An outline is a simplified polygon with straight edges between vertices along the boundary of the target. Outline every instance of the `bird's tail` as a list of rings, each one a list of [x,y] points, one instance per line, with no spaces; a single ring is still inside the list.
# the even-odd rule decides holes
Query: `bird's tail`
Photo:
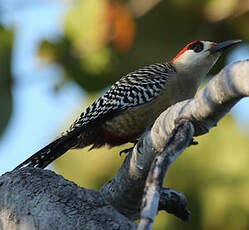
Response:
[[[71,138],[73,137],[69,135],[65,136],[63,136],[57,139],[46,146],[34,154],[22,163],[15,168],[16,169],[24,167],[33,167],[44,168],[56,159],[58,158],[75,145],[75,138]]]

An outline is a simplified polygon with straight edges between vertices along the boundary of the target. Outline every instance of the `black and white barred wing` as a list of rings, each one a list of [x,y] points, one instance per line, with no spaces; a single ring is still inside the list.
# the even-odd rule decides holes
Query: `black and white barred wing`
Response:
[[[168,74],[175,71],[174,67],[170,64],[155,64],[143,68],[129,74],[125,76],[115,83],[103,96],[98,99],[83,112],[79,118],[73,123],[69,130],[70,133],[76,129],[80,129],[98,121],[103,121],[103,119],[107,119],[113,117],[118,113],[124,110],[147,103],[156,98],[160,94],[161,90],[165,87],[165,83],[168,79]]]

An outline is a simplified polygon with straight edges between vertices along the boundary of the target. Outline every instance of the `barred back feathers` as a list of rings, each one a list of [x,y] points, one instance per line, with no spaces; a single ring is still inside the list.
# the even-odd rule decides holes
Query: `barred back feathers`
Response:
[[[149,65],[128,74],[112,85],[110,89],[101,97],[98,99],[83,112],[80,116],[71,126],[68,132],[86,125],[101,118],[105,115],[109,115],[114,114],[117,112],[149,102],[157,97],[160,93],[163,88],[165,88],[165,84],[168,78],[169,74],[175,72],[175,69],[172,64],[168,63],[159,63],[157,64]]]

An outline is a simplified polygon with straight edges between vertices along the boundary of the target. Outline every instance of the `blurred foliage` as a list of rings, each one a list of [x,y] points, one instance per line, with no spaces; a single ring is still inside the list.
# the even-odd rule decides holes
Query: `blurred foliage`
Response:
[[[5,29],[5,28],[0,25],[0,106],[1,110],[0,121],[0,138],[7,125],[11,115],[12,109],[12,98],[11,89],[12,85],[11,66],[12,45],[13,41],[13,32]]]
[[[85,0],[83,1],[78,1],[76,6],[70,11],[66,17],[65,28],[65,37],[61,38],[58,42],[53,44],[45,41],[41,45],[40,56],[44,58],[45,62],[54,61],[63,65],[67,77],[76,81],[82,87],[89,92],[102,90],[120,77],[120,64],[119,59],[113,49],[122,53],[128,51],[134,39],[135,29],[135,22],[130,13],[127,7],[117,2],[111,2],[100,0]],[[110,46],[109,42],[113,43]]]
[[[173,58],[180,49],[184,47],[186,43],[195,40],[202,40],[221,41],[240,38],[249,41],[248,13],[244,11],[246,6],[244,6],[243,13],[241,7],[242,1],[235,0],[189,1],[172,0],[164,1],[154,0],[150,1],[142,0],[121,1],[101,0],[78,0],[65,17],[65,32],[64,37],[54,43],[45,41],[41,44],[40,55],[47,62],[56,62],[62,65],[65,71],[65,78],[74,80],[84,89],[89,92],[98,91],[106,87],[126,73],[145,65],[155,62],[167,61]],[[223,56],[212,72],[217,72],[224,64],[225,56]]]

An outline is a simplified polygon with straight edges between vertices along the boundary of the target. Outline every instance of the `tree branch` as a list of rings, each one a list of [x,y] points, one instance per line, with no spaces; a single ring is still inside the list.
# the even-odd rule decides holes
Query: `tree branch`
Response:
[[[63,230],[102,229],[136,229],[136,225],[112,208],[103,198],[99,192],[82,188],[49,170],[44,170],[37,168],[25,168],[7,173],[0,177],[0,230],[19,229],[30,229]]]
[[[141,216],[139,225],[137,230],[147,230],[151,229],[158,210],[160,195],[160,193],[166,173],[169,167],[184,150],[191,143],[194,132],[194,128],[190,122],[184,122],[177,127],[168,138],[164,147],[159,153],[157,153],[155,158],[153,161],[146,181],[145,190],[141,207]]]

